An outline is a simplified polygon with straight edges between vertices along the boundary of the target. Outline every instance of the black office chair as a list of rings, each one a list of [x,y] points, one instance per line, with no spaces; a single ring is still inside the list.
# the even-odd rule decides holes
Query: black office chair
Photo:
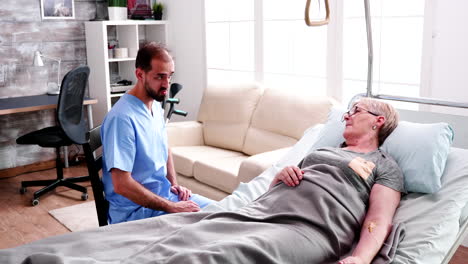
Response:
[[[58,101],[57,114],[58,126],[49,127],[23,135],[16,140],[17,144],[36,144],[42,147],[56,148],[56,164],[57,178],[52,180],[45,180],[25,181],[21,182],[20,194],[26,193],[26,187],[35,186],[47,186],[35,192],[33,196],[32,205],[34,206],[39,204],[39,197],[49,192],[59,186],[64,186],[79,191],[83,193],[81,197],[82,200],[87,200],[88,196],[86,188],[73,182],[89,181],[89,176],[76,177],[72,178],[63,178],[63,166],[60,155],[60,147],[69,146],[72,144],[84,144],[87,142],[86,137],[86,127],[83,108],[84,94],[90,71],[88,66],[79,66],[66,74],[63,78]]]
[[[97,216],[98,216],[99,226],[104,226],[108,224],[108,211],[109,205],[107,200],[105,199],[104,188],[99,172],[102,168],[102,155],[94,156],[93,152],[100,148],[102,145],[100,134],[101,125],[90,130],[87,136],[90,140],[88,142],[82,145],[84,151],[89,174],[92,186],[96,208]]]

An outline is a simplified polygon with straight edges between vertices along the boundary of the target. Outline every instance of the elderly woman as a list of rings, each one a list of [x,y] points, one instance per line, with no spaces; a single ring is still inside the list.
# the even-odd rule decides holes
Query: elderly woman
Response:
[[[334,170],[341,177],[345,178],[347,183],[343,187],[351,187],[346,190],[357,194],[368,209],[361,229],[359,242],[353,251],[351,256],[344,259],[338,263],[349,263],[353,264],[370,263],[381,247],[390,231],[393,217],[400,200],[400,193],[404,191],[403,177],[401,171],[396,163],[390,156],[379,149],[379,147],[398,124],[398,115],[394,108],[383,102],[368,98],[364,98],[354,104],[350,110],[343,115],[343,121],[345,121],[344,142],[341,148],[327,148],[319,149],[305,158],[298,166],[290,166],[285,168],[276,175],[271,184],[271,188],[280,182],[292,187],[297,187],[306,175],[310,174],[315,175],[326,163],[330,172]]]
[[[361,99],[342,117],[346,124],[344,135],[345,141],[341,148],[321,148],[307,155],[298,166],[285,167],[274,178],[268,191],[250,204],[233,212],[213,212],[180,213],[115,225],[85,232],[73,233],[58,237],[53,237],[14,249],[0,251],[0,263],[17,263],[29,255],[25,263],[66,263],[70,261],[91,263],[100,262],[165,263],[338,263],[370,263],[381,247],[391,228],[391,222],[400,198],[400,193],[404,191],[402,173],[394,160],[378,148],[396,126],[399,116],[389,104],[368,99]],[[344,259],[339,258],[352,254]],[[88,245],[91,240],[93,247]]]

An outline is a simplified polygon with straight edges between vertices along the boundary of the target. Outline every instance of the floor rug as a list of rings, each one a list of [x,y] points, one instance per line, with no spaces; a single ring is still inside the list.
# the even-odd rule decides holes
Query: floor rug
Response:
[[[89,202],[81,203],[76,205],[70,206],[49,211],[49,215],[50,214],[58,221],[71,231],[73,232],[99,227],[96,212],[94,200]]]

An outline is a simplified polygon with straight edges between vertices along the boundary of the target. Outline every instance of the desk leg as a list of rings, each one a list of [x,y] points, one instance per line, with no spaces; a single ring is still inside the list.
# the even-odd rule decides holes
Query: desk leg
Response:
[[[87,108],[88,121],[89,129],[90,129],[94,127],[93,124],[92,108],[92,106],[93,105],[89,104],[88,103]]]
[[[68,156],[68,146],[64,146],[63,148],[64,154],[64,167],[67,168],[69,167]]]

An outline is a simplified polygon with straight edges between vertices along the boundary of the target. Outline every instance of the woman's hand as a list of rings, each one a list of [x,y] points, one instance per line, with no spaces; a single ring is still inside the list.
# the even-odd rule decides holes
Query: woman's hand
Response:
[[[360,258],[356,256],[350,256],[344,259],[339,261],[338,264],[365,264],[365,262]]]
[[[301,169],[296,166],[288,166],[284,168],[275,176],[270,186],[270,188],[277,184],[278,182],[282,182],[286,184],[287,186],[294,187],[298,185],[303,178],[303,171],[301,171]]]

